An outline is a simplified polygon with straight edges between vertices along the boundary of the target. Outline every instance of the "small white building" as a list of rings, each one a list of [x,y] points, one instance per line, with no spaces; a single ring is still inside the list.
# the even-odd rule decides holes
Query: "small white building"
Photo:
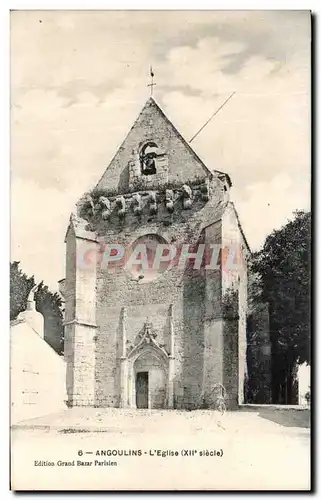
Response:
[[[10,382],[11,394],[11,425],[29,419],[60,411],[66,408],[66,367],[64,359],[56,353],[44,339],[44,319],[41,313],[36,312],[33,289],[29,296],[26,311],[20,313],[17,319],[11,322]]]

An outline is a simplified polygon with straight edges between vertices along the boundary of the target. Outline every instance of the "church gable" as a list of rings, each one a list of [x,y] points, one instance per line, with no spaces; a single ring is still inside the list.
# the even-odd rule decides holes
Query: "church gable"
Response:
[[[200,268],[205,252],[221,245],[228,238],[239,238],[239,226],[229,202],[230,181],[227,175],[207,168],[171,123],[154,100],[150,98],[96,187],[79,199],[76,215],[72,215],[67,237],[65,300],[65,349],[67,364],[68,406],[118,406],[126,408],[197,408],[203,400],[205,406],[214,407],[212,387],[218,383],[225,385],[231,408],[238,403],[238,386],[243,387],[242,368],[237,343],[240,320],[223,317],[223,284],[222,271],[213,260],[214,268]],[[245,312],[246,293],[242,305]]]
[[[188,181],[202,180],[213,177],[211,173],[165,115],[153,98],[149,98],[136,121],[99,182],[96,189],[125,193],[129,191],[135,191],[168,185],[182,185]]]

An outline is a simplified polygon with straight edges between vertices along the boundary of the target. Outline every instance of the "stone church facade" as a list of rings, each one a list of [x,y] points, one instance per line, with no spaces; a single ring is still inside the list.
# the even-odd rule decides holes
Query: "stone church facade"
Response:
[[[67,390],[69,406],[121,407],[126,408],[194,408],[215,406],[217,383],[225,387],[229,409],[243,402],[246,366],[247,262],[249,250],[233,204],[229,199],[231,182],[228,175],[205,165],[168,119],[152,96],[146,103],[126,138],[95,188],[79,200],[76,213],[71,215],[66,237],[66,275],[64,285],[65,307],[65,358],[67,366]],[[187,255],[185,268],[162,261],[162,266],[147,269],[135,264],[128,269],[125,264],[129,249],[137,249],[140,244],[146,245],[148,256],[157,254],[159,248],[173,247],[193,254],[196,261],[199,248],[205,249],[199,269],[195,269]],[[203,265],[207,250],[218,246],[224,249],[237,248],[238,266],[224,266],[222,257],[218,266]],[[117,248],[125,250],[124,256],[118,261]]]

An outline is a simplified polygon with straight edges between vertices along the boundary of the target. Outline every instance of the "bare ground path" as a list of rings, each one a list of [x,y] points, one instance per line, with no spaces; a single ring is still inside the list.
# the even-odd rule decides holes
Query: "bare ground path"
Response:
[[[78,408],[24,422],[12,429],[12,488],[17,489],[70,489],[140,490],[167,489],[173,490],[206,489],[216,490],[229,489],[294,489],[307,490],[310,486],[310,436],[308,411],[276,410],[272,408],[244,409],[238,412],[229,412],[222,416],[212,411],[194,411],[190,412],[145,410],[137,411],[109,409],[104,410]],[[35,465],[35,462],[49,462],[55,465]],[[92,462],[92,465],[83,465],[77,462]],[[71,465],[60,465],[60,461],[69,463]],[[100,455],[102,449],[106,455]]]

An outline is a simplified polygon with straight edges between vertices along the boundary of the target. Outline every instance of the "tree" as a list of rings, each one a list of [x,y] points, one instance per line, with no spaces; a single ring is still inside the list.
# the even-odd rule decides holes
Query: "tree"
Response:
[[[63,351],[63,319],[62,302],[59,294],[50,292],[47,286],[41,282],[38,286],[37,290],[35,294],[36,309],[44,315],[44,338],[60,355]],[[10,320],[16,319],[20,312],[26,310],[28,296],[31,290],[35,285],[34,276],[28,277],[19,267],[20,262],[15,261],[10,264]]]
[[[35,285],[34,277],[27,278],[29,277],[19,269],[19,262],[15,261],[16,262],[10,263],[10,320],[15,320],[18,314],[26,309],[28,296],[31,290]]]
[[[60,354],[63,352],[63,322],[62,301],[59,294],[50,292],[47,286],[41,282],[38,286],[38,288],[35,294],[36,307],[38,311],[42,313],[44,317],[45,340]]]
[[[291,385],[296,364],[306,363],[310,364],[310,295],[311,291],[310,278],[311,232],[311,217],[309,212],[301,211],[295,211],[293,219],[267,237],[262,249],[253,255],[252,266],[252,271],[258,273],[261,283],[261,292],[256,299],[268,302],[270,318],[270,336],[272,353],[272,377],[273,383],[272,392],[274,400],[278,399],[287,400],[291,399]],[[280,395],[280,391],[284,393]]]

